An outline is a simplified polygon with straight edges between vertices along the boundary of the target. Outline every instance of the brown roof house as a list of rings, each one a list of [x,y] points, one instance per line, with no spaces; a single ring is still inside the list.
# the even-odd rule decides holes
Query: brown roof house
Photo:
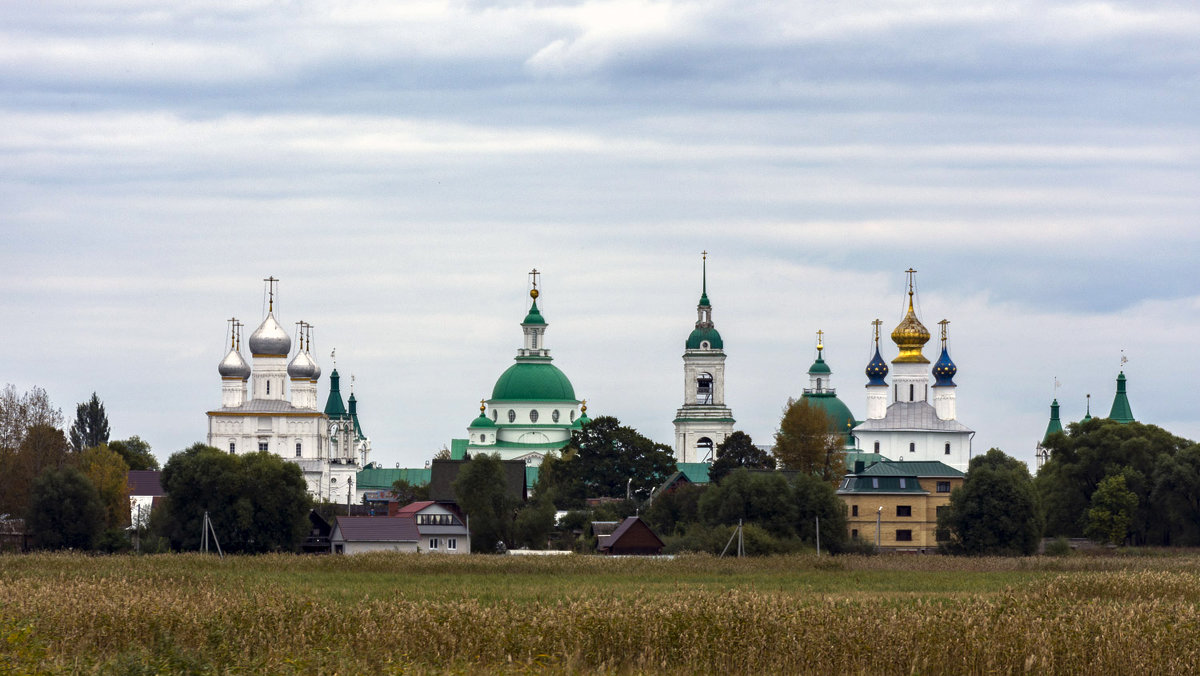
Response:
[[[440,503],[433,501],[418,501],[396,510],[396,517],[414,520],[420,537],[419,551],[424,552],[455,554],[465,554],[470,552],[470,535],[464,519],[454,503]]]
[[[608,534],[604,534],[605,526],[612,522],[597,522],[592,525],[597,538],[597,550],[602,553],[613,555],[660,555],[665,543],[636,515],[624,519]]]
[[[380,551],[416,553],[421,536],[412,517],[353,517],[339,516],[335,518],[330,540],[333,554],[353,554]]]

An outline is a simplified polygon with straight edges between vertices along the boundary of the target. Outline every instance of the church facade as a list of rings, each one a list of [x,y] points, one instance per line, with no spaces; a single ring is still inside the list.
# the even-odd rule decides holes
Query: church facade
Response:
[[[344,417],[332,417],[318,407],[318,386],[321,370],[311,355],[311,325],[298,321],[296,352],[289,362],[293,340],[276,319],[273,309],[274,284],[277,280],[270,278],[268,314],[248,340],[252,361],[249,365],[241,354],[241,322],[231,319],[230,350],[217,368],[222,382],[222,407],[207,412],[208,423],[207,444],[233,454],[263,451],[272,453],[300,466],[313,498],[340,501],[352,494],[355,473],[369,461],[370,442],[361,432],[352,394],[350,411],[342,411]],[[341,402],[335,369],[328,407],[336,397],[339,407]]]
[[[859,450],[883,455],[895,461],[937,461],[963,472],[967,470],[972,453],[971,444],[974,432],[957,420],[955,375],[958,369],[948,355],[947,331],[948,321],[942,320],[942,349],[940,358],[931,368],[929,360],[923,355],[923,348],[931,337],[914,310],[915,269],[908,271],[908,306],[906,314],[890,336],[899,350],[890,369],[880,354],[879,320],[875,321],[875,352],[866,369],[868,379],[866,419],[852,429]],[[930,386],[931,373],[935,380]]]

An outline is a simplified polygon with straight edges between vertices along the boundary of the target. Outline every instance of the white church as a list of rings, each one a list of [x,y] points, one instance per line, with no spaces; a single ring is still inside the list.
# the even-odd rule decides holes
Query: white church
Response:
[[[706,264],[707,252],[702,258],[702,292],[697,308],[697,320],[685,343],[683,383],[684,403],[677,411],[674,421],[675,433],[675,458],[680,463],[712,462],[715,458],[715,450],[734,430],[735,421],[730,408],[725,405],[725,355],[723,341],[712,320],[712,307],[707,295]]]
[[[932,338],[914,310],[915,270],[909,269],[908,274],[908,306],[906,315],[890,336],[899,350],[890,370],[880,353],[879,320],[875,320],[875,353],[865,370],[868,378],[866,419],[852,429],[860,451],[880,454],[895,461],[939,461],[961,471],[967,471],[972,453],[971,443],[975,432],[957,420],[955,375],[958,371],[948,354],[946,319],[941,322],[941,356],[933,367],[923,353],[923,346]],[[931,373],[935,381],[930,385]]]
[[[319,500],[342,501],[352,493],[355,476],[369,461],[371,441],[363,434],[357,416],[356,401],[352,392],[348,412],[341,399],[336,368],[331,375],[331,391],[324,411],[318,407],[318,384],[322,371],[311,355],[313,325],[297,321],[297,350],[289,362],[293,341],[274,316],[275,278],[267,279],[269,299],[267,315],[248,340],[253,366],[246,362],[241,353],[241,322],[230,319],[230,350],[217,368],[222,380],[222,403],[219,409],[208,411],[207,444],[233,454],[266,451],[300,465],[312,496]]]

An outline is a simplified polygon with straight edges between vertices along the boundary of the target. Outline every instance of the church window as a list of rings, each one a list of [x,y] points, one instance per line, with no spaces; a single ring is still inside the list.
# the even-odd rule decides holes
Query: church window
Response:
[[[531,349],[537,349],[538,335],[537,331],[531,331]]]
[[[915,444],[914,442],[910,442],[909,446],[909,450],[910,454],[915,452]]]
[[[705,350],[710,349],[710,343],[707,341],[702,341],[700,345],[700,349],[704,349]]]
[[[822,386],[822,379],[817,377],[816,382],[816,389],[821,392]]]
[[[946,455],[950,455],[951,453],[951,445],[948,441],[946,444],[945,442],[944,453]]]
[[[509,423],[511,423],[515,422],[515,419],[516,415],[515,410],[510,409],[507,415]]]
[[[298,441],[295,445],[295,453],[296,457],[302,457],[302,443]]]
[[[713,449],[714,445],[712,440],[707,437],[701,437],[697,443],[697,451],[701,462],[711,462],[713,459]]]
[[[236,454],[236,442],[230,440],[229,445],[229,452],[232,456],[232,454]]]
[[[575,411],[573,409],[570,413],[570,419],[572,423],[574,422],[576,415]]]
[[[258,444],[258,451],[269,451],[269,443],[261,440]]]
[[[498,420],[498,409],[494,409],[492,410],[492,414],[493,420],[494,422]]]
[[[530,422],[535,424],[538,420],[539,416],[538,410],[531,410],[529,414]]]
[[[911,506],[907,505],[898,505],[896,508],[896,517],[911,517],[912,515]]]
[[[704,404],[711,404],[713,399],[713,378],[711,374],[707,373],[700,373],[697,377],[697,403]]]
[[[874,453],[879,453],[880,451],[880,442],[875,440],[874,444],[873,449],[874,447]]]
[[[909,401],[915,401],[915,386],[912,384],[910,384],[909,395]]]
[[[269,395],[270,393],[270,380],[266,381],[266,394]]]
[[[552,420],[554,423],[558,423],[560,419],[560,413],[557,409],[552,412]]]

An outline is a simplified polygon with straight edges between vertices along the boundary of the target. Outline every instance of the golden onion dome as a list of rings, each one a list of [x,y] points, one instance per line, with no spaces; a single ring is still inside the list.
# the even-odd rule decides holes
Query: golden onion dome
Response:
[[[929,360],[922,355],[922,348],[930,340],[931,336],[929,332],[916,316],[913,304],[913,293],[910,289],[908,310],[904,318],[891,334],[891,338],[900,350],[899,354],[891,363],[917,363],[928,364]]]

